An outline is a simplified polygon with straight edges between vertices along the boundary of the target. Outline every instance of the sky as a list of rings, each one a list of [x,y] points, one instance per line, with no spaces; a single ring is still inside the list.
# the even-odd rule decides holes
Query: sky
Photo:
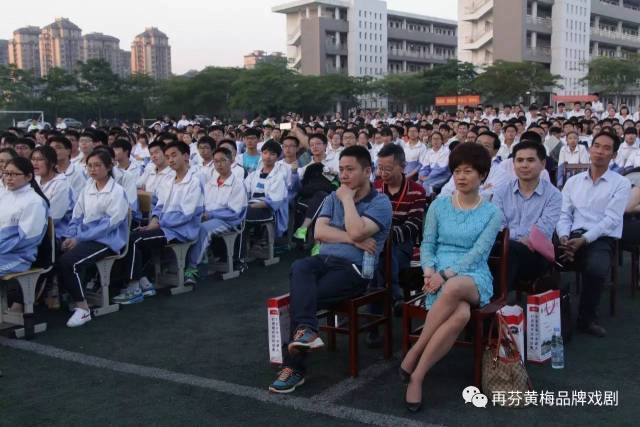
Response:
[[[103,2],[98,10],[93,3],[68,0],[44,1],[27,0],[4,7],[0,24],[0,39],[10,39],[15,29],[29,25],[43,27],[54,21],[55,17],[66,17],[81,28],[83,33],[100,32],[120,38],[121,49],[129,50],[133,38],[147,27],[155,26],[168,35],[171,48],[173,73],[180,74],[192,69],[199,70],[209,65],[220,66],[242,66],[244,55],[256,50],[286,52],[286,32],[285,15],[271,12],[271,7],[290,1],[264,0],[188,0],[184,1],[152,0],[110,0]],[[387,0],[389,9],[455,20],[457,15],[457,0]]]

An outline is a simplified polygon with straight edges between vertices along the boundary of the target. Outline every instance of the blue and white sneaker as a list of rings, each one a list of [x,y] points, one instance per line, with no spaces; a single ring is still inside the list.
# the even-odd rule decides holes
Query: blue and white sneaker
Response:
[[[128,305],[143,302],[144,298],[142,291],[139,286],[134,288],[126,288],[122,290],[120,294],[113,298],[113,301],[118,304],[124,305]]]
[[[297,330],[293,338],[292,342],[290,342],[287,349],[291,352],[295,350],[312,349],[316,349],[325,346],[322,340],[316,332],[309,328],[302,328]]]
[[[277,378],[269,387],[269,391],[275,393],[284,394],[293,392],[298,387],[305,383],[305,379],[303,374],[288,367],[284,367],[279,373]]]
[[[152,282],[151,283],[147,277],[142,277],[139,282],[142,293],[144,297],[151,297],[156,295],[156,289]]]

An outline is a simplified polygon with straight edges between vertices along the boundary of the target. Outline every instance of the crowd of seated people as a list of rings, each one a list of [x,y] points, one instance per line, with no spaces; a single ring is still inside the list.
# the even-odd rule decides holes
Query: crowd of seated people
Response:
[[[560,263],[582,274],[578,329],[600,338],[607,334],[598,321],[598,306],[618,240],[640,244],[640,191],[628,180],[640,165],[640,118],[626,107],[603,106],[598,101],[566,109],[562,106],[468,107],[452,115],[440,112],[390,115],[362,110],[344,118],[339,114],[305,120],[296,114],[232,124],[215,123],[207,128],[184,119],[180,125],[161,119],[149,127],[129,126],[26,132],[13,127],[0,135],[0,230],[0,276],[30,269],[50,217],[55,227],[57,261],[53,272],[42,283],[49,298],[69,297],[73,312],[66,325],[77,328],[92,319],[86,292],[95,262],[128,248],[126,256],[117,263],[123,275],[112,301],[124,305],[138,303],[157,294],[145,268],[153,250],[171,243],[192,242],[186,258],[185,283],[197,284],[207,251],[220,242],[214,237],[228,232],[245,230],[232,258],[242,272],[247,266],[249,247],[264,238],[264,224],[271,224],[279,240],[292,236],[290,244],[311,243],[311,255],[291,265],[290,288],[291,335],[285,347],[285,364],[269,390],[286,394],[304,383],[307,351],[322,347],[316,311],[326,305],[383,285],[379,258],[388,238],[391,243],[391,291],[394,309],[399,313],[405,298],[399,276],[419,250],[428,325],[401,364],[401,372],[408,384],[406,400],[412,411],[420,407],[424,379],[431,367],[447,353],[475,307],[485,306],[492,299],[492,277],[487,265],[487,257],[500,228],[510,229],[508,288],[513,289],[518,281],[534,279],[555,266],[535,251],[530,236],[534,227],[547,239],[557,238]],[[377,272],[372,280],[363,278],[366,254],[374,255]],[[146,218],[137,200],[140,192],[151,195],[151,210]],[[585,169],[565,178],[565,167],[580,164]],[[22,310],[19,297],[10,309]],[[282,131],[277,122],[288,124]]]

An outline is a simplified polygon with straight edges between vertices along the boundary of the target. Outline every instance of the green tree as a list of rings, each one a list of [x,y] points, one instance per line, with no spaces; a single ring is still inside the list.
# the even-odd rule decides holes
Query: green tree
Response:
[[[151,77],[145,74],[133,74],[128,78],[121,80],[119,95],[116,104],[116,109],[123,118],[132,118],[136,120],[140,120],[149,116],[158,106],[158,94],[159,86],[157,81]]]
[[[397,103],[402,105],[403,111],[418,108],[425,103],[424,82],[424,75],[420,74],[388,74],[372,84],[374,92],[388,98],[391,103]]]
[[[121,82],[119,76],[113,72],[109,63],[101,59],[93,59],[83,63],[78,64],[79,71],[78,80],[78,96],[85,108],[94,115],[100,121],[105,113],[116,114],[114,108],[121,94]]]
[[[620,58],[600,57],[596,58],[589,63],[589,71],[583,81],[588,83],[591,88],[597,90],[602,94],[615,97],[615,103],[618,104],[620,95],[623,94],[632,87],[637,87],[640,79],[640,56],[634,56],[629,59]]]
[[[40,107],[37,99],[38,97],[39,86],[41,85],[40,80],[34,77],[32,72],[28,70],[20,70],[14,64],[0,66],[0,106],[3,108],[10,108],[19,109]]]
[[[61,68],[52,68],[48,73],[46,77],[42,79],[43,82],[42,97],[47,103],[49,111],[55,118],[62,114],[71,114],[73,109],[77,107],[77,79],[75,75]]]
[[[257,113],[270,116],[279,116],[288,111],[295,109],[299,102],[299,93],[296,86],[298,75],[281,64],[259,63],[253,70],[244,70],[232,85],[232,95],[230,101],[231,107],[250,113]]]
[[[541,63],[525,62],[496,61],[493,65],[489,66],[475,79],[474,86],[485,100],[493,102],[512,103],[516,102],[528,92],[533,96],[546,92],[551,92],[555,88],[560,86],[558,82],[561,76],[551,74]]]

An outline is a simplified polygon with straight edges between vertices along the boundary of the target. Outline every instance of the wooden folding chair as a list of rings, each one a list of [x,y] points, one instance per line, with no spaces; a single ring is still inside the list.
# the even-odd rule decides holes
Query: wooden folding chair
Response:
[[[29,339],[33,337],[35,333],[39,333],[45,331],[47,327],[46,323],[35,324],[34,311],[34,306],[36,295],[36,286],[41,276],[48,273],[52,270],[55,263],[55,230],[52,218],[48,218],[47,231],[38,250],[38,258],[35,264],[43,264],[34,267],[24,272],[10,274],[0,277],[0,328],[13,327],[19,326],[13,332],[17,338],[25,338]],[[9,281],[17,281],[20,287],[23,298],[23,313],[14,313],[8,310],[8,300],[7,289]]]
[[[509,238],[509,230],[504,228],[498,235],[493,249],[488,261],[494,277],[494,286],[493,297],[490,303],[483,307],[472,309],[470,319],[467,325],[467,335],[472,339],[457,339],[456,346],[473,347],[474,385],[481,388],[482,351],[486,341],[484,330],[486,321],[491,319],[506,303],[508,286],[507,282],[508,278],[507,273]],[[422,331],[427,314],[424,304],[425,295],[421,295],[404,304],[402,348],[404,353],[408,351],[411,344],[417,341]],[[422,323],[422,325],[414,329],[412,324],[414,320]]]

